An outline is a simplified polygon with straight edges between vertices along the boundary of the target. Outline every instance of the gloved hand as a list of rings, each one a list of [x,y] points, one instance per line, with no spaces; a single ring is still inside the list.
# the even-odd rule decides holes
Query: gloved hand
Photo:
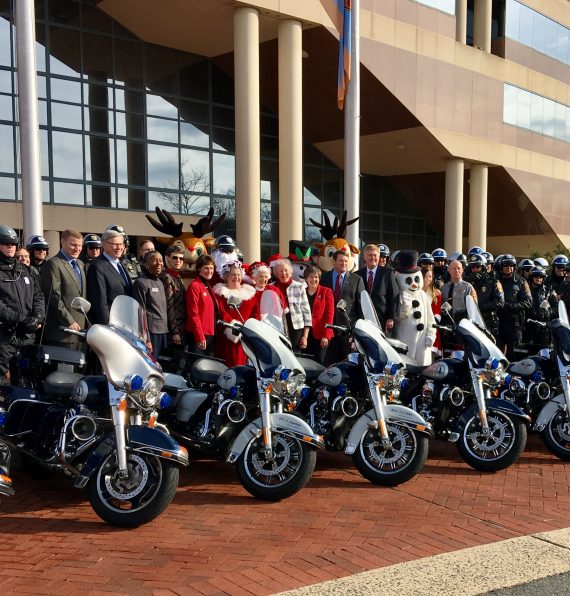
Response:
[[[33,333],[39,328],[40,321],[37,317],[33,316],[29,316],[20,321],[18,325],[18,330],[22,333],[28,334]]]
[[[430,336],[426,336],[425,339],[425,346],[428,347],[432,347],[434,343],[435,339],[434,337]]]
[[[408,316],[412,309],[412,305],[413,297],[411,293],[406,290],[400,291],[399,300],[400,304],[399,309],[399,316],[403,318]]]

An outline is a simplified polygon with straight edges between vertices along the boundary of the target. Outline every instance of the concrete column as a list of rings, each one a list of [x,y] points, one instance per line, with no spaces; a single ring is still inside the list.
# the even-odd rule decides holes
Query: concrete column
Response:
[[[260,103],[259,80],[259,15],[256,9],[248,7],[234,9],[234,65],[235,99],[236,177],[236,228],[237,242],[244,254],[246,261],[251,262],[260,259],[261,218],[260,213]]]
[[[281,254],[288,255],[288,244],[290,239],[302,240],[304,227],[303,214],[303,174],[302,151],[303,147],[302,130],[302,27],[300,22],[295,20],[281,20],[278,27],[278,74],[279,96],[279,249]]]
[[[49,251],[48,258],[56,255],[60,249],[60,234],[58,231],[50,230],[45,230],[42,235],[48,243],[50,247]],[[62,230],[63,230],[65,226],[62,226]],[[80,232],[83,230],[79,230]]]
[[[466,45],[467,19],[467,0],[456,0],[456,41],[462,44]]]
[[[462,159],[450,159],[447,163],[446,169],[445,188],[444,242],[444,247],[448,254],[457,251],[462,251],[463,198],[464,167],[464,163]]]
[[[491,38],[492,16],[492,0],[475,0],[474,5],[474,27],[473,42],[475,46],[488,53],[491,53]]]
[[[486,247],[487,213],[488,172],[488,166],[484,164],[472,164],[470,169],[469,216],[469,246],[475,246]]]

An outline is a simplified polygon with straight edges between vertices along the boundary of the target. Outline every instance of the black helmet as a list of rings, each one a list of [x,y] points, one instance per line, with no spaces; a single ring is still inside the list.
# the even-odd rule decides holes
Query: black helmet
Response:
[[[487,261],[487,265],[492,265],[494,261],[494,259],[493,255],[489,252],[483,252],[482,255]]]
[[[485,267],[486,263],[486,259],[484,258],[483,254],[477,253],[473,253],[468,257],[467,266],[469,267],[476,266]]]
[[[563,254],[557,254],[553,259],[551,265],[554,267],[567,267],[569,263],[569,260],[567,256]]]
[[[509,254],[504,254],[501,259],[500,262],[500,266],[501,268],[507,265],[511,265],[515,267],[516,267],[517,263],[516,259],[513,255]]]
[[[28,240],[26,246],[27,250],[49,250],[49,244],[43,236],[39,235],[32,235]]]
[[[231,251],[235,251],[237,247],[232,237],[228,235],[222,235],[217,238],[216,239],[214,247],[215,249]]]
[[[426,252],[425,253],[421,253],[418,259],[418,265],[423,265],[434,264],[434,259],[433,257],[430,253]]]
[[[485,252],[484,251],[481,247],[477,246],[474,246],[470,248],[468,252],[468,257],[472,255],[473,254],[482,254]]]
[[[14,229],[6,225],[0,225],[0,244],[5,245],[9,245],[13,244],[18,245],[19,243],[19,239]]]
[[[447,252],[442,248],[436,248],[432,253],[432,257],[436,260],[443,260],[447,261],[448,257]]]
[[[448,261],[450,262],[456,260],[462,263],[463,266],[465,267],[467,263],[467,258],[464,254],[459,251],[455,251],[448,256]]]
[[[530,272],[530,274],[531,278],[540,277],[546,278],[547,275],[545,270],[543,268],[535,266]]]
[[[84,246],[87,248],[101,248],[102,244],[101,240],[99,236],[95,234],[89,234],[84,237]]]
[[[529,258],[525,258],[520,261],[518,268],[519,272],[522,271],[530,272],[535,266],[534,262],[530,259]]]
[[[386,258],[390,257],[390,250],[387,245],[383,244],[378,244],[379,254],[382,257],[386,257]]]

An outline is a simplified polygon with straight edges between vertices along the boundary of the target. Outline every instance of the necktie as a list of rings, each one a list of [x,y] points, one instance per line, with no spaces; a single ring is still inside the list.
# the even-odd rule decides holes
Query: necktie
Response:
[[[126,286],[126,287],[130,287],[130,279],[120,262],[117,263],[118,270],[121,275]]]
[[[337,274],[336,282],[335,285],[334,292],[335,304],[339,301],[341,293],[342,287],[342,278],[341,274]]]
[[[450,305],[453,305],[453,295],[455,284],[453,283],[452,282],[449,289],[448,298],[447,300]]]
[[[372,289],[374,280],[374,276],[372,271],[369,271],[368,274],[367,284],[368,292],[370,295],[372,293]]]
[[[81,271],[77,262],[74,258],[70,262],[73,269],[78,279],[80,289],[82,289],[82,282]]]

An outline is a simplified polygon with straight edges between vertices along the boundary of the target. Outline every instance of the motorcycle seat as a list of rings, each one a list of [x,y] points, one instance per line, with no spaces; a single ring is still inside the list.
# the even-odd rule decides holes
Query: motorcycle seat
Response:
[[[412,359],[400,353],[400,357],[405,365],[406,369],[412,374],[421,373],[428,366],[424,365],[419,365]]]
[[[44,382],[44,391],[47,397],[63,398],[70,397],[77,382],[84,378],[84,374],[64,371],[52,371],[46,378]]]
[[[222,373],[224,373],[227,369],[226,365],[220,361],[206,358],[200,358],[192,363],[190,370],[190,374],[191,378],[200,382],[215,384]]]
[[[325,367],[319,363],[309,358],[303,357],[298,357],[298,361],[303,367],[305,371],[307,381],[312,381],[318,378],[318,377],[325,369]]]

